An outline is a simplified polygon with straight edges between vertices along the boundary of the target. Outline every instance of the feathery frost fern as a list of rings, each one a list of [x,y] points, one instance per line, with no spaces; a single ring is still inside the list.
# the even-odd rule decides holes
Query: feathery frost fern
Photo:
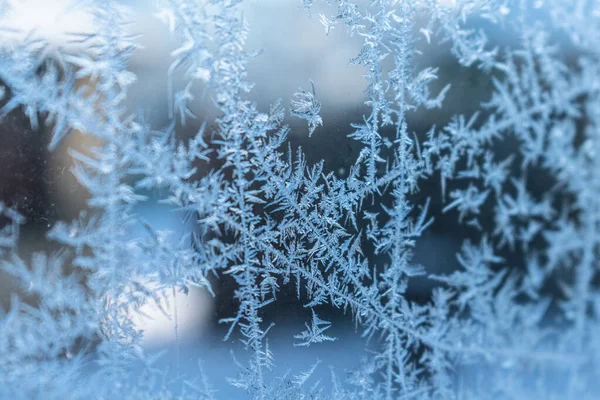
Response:
[[[327,132],[318,82],[263,111],[249,98],[248,62],[259,55],[245,44],[249,29],[242,12],[243,0],[160,0],[155,11],[179,42],[166,77],[170,123],[167,127],[154,126],[125,103],[136,77],[128,68],[139,43],[131,24],[134,10],[112,0],[73,2],[93,17],[95,33],[73,35],[82,51],[53,50],[33,33],[15,42],[9,29],[1,30],[0,78],[4,86],[1,112],[4,117],[21,109],[33,127],[52,127],[51,151],[76,130],[95,143],[82,151],[70,150],[76,178],[89,193],[89,209],[74,221],[55,223],[46,236],[62,250],[23,259],[18,249],[22,216],[10,205],[0,205],[3,226],[0,243],[3,270],[17,288],[0,320],[0,397],[10,399],[123,399],[220,398],[201,371],[175,388],[139,345],[143,334],[131,320],[144,304],[163,305],[160,293],[186,291],[191,284],[211,290],[219,277],[228,276],[235,282],[235,313],[220,322],[229,325],[225,338],[240,337],[248,354],[229,377],[242,399],[405,399],[596,398],[600,393],[600,286],[600,3],[595,0],[302,0],[297,13],[324,25],[324,35],[338,29],[363,42],[351,65],[364,71],[366,114],[354,116],[346,132]],[[276,374],[277,357],[269,350],[268,337],[276,328],[263,313],[284,286],[292,286],[313,316],[293,339],[296,346],[328,346],[332,340],[328,310],[338,309],[350,316],[373,350],[356,355],[355,370],[318,383],[313,376],[326,366],[316,360],[311,370]],[[450,49],[459,71],[484,75],[489,82],[487,98],[476,111],[447,117],[446,123],[417,133],[411,122],[414,115],[437,115],[463,89],[441,83],[442,70],[421,53],[436,46]],[[343,178],[325,161],[309,163],[303,149],[289,145],[288,115],[306,120],[311,141],[332,133],[359,143],[361,150]],[[452,216],[465,241],[456,256],[460,268],[441,274],[439,266],[419,265],[412,254],[425,232],[435,226],[433,206],[441,204],[445,218]],[[194,235],[160,231],[136,215],[134,207],[151,193],[195,222]],[[176,133],[197,119],[190,102],[201,95],[212,100],[217,117],[203,121],[196,135],[185,141]],[[433,288],[425,302],[408,294],[414,281],[429,281]],[[517,40],[494,44],[490,32],[497,37],[508,31]],[[142,224],[148,234],[131,239],[131,227]],[[10,17],[10,0],[0,10]]]

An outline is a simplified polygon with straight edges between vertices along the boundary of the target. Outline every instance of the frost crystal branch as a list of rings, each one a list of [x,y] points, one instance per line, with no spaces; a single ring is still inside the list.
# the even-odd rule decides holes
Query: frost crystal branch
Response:
[[[15,30],[0,28],[0,114],[8,127],[21,114],[35,133],[49,131],[48,151],[56,151],[74,135],[84,145],[68,151],[74,176],[88,194],[87,207],[72,221],[55,221],[46,233],[45,252],[23,256],[25,218],[17,203],[0,202],[0,250],[2,278],[11,284],[10,302],[0,311],[0,399],[80,399],[99,398],[158,399],[220,398],[203,367],[189,376],[157,367],[161,357],[144,354],[143,331],[133,322],[148,304],[165,311],[165,293],[184,293],[197,286],[215,296],[222,281],[232,285],[232,310],[218,322],[225,325],[224,346],[239,340],[227,379],[241,399],[596,399],[600,390],[600,150],[600,54],[596,39],[600,31],[600,2],[593,0],[453,0],[305,0],[293,2],[298,14],[317,12],[327,34],[346,34],[359,48],[347,67],[362,71],[365,97],[343,131],[324,124],[314,87],[265,108],[252,100],[249,62],[261,57],[248,39],[252,31],[243,0],[160,0],[155,13],[178,43],[164,72],[164,94],[159,84],[153,95],[165,97],[165,124],[145,118],[144,104],[132,106],[133,60],[140,48],[135,30],[135,10],[115,1],[75,1],[69,10],[82,10],[93,19],[93,32],[70,34],[77,51],[51,45],[32,32],[17,40]],[[299,352],[339,345],[350,332],[335,331],[343,313],[366,342],[348,370],[323,380],[323,361],[314,359],[306,371],[282,372],[275,366],[285,364],[268,339],[287,334]],[[307,121],[310,137],[318,127],[336,140],[332,154],[350,148],[342,169],[333,160],[315,160],[316,147],[296,145],[283,105],[289,103],[289,114]],[[274,308],[286,314],[282,298],[292,291],[311,319],[291,335],[270,320]],[[166,231],[145,220],[138,209],[152,199],[183,215],[180,228]],[[13,2],[0,2],[3,19],[11,18]],[[477,96],[465,92],[468,79],[477,81]],[[195,101],[210,103],[206,113]]]

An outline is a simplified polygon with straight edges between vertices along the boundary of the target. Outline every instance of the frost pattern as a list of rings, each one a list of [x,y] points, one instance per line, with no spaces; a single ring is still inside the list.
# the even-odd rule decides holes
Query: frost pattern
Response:
[[[291,101],[291,111],[294,116],[307,120],[309,128],[309,138],[313,134],[317,127],[323,125],[323,121],[319,114],[321,109],[321,104],[316,99],[314,83],[311,80],[312,92],[307,92],[300,88]]]
[[[329,171],[324,161],[309,166],[303,150],[288,147],[285,111],[279,102],[266,112],[248,99],[247,63],[256,55],[245,46],[249,28],[243,19],[242,0],[161,0],[157,14],[181,41],[168,73],[170,126],[154,127],[124,105],[135,75],[126,68],[138,45],[129,29],[131,9],[112,1],[76,1],[93,16],[98,32],[76,37],[89,51],[73,55],[59,50],[51,62],[44,61],[46,44],[32,35],[17,45],[4,47],[0,57],[0,78],[6,87],[3,116],[20,107],[35,129],[42,121],[53,128],[50,150],[76,129],[101,144],[82,152],[72,151],[75,177],[90,192],[89,211],[74,221],[54,224],[47,237],[64,247],[54,255],[35,254],[30,262],[20,258],[17,246],[22,217],[11,207],[0,205],[4,227],[0,233],[2,268],[20,288],[0,322],[0,397],[13,399],[104,398],[219,398],[200,368],[197,381],[173,390],[140,347],[141,333],[129,317],[147,303],[161,304],[158,288],[185,292],[190,284],[210,288],[209,276],[229,275],[235,282],[236,313],[221,321],[230,327],[225,339],[238,332],[249,355],[229,381],[246,397],[260,399],[338,399],[597,398],[600,362],[598,271],[600,235],[600,54],[596,39],[600,30],[600,3],[593,0],[462,0],[448,1],[422,0],[322,1],[333,13],[319,15],[327,33],[343,27],[364,41],[359,54],[349,62],[365,70],[367,115],[352,125],[347,137],[360,143],[361,151],[344,179]],[[378,344],[344,379],[334,374],[330,390],[311,381],[311,375],[321,366],[273,378],[274,357],[266,340],[274,325],[263,319],[262,309],[277,301],[276,295],[283,285],[294,285],[313,318],[295,338],[298,346],[326,346],[335,339],[325,334],[331,323],[318,317],[322,309],[337,308],[351,315],[365,338]],[[439,83],[440,67],[422,65],[420,46],[447,44],[460,67],[481,69],[492,82],[488,101],[471,115],[457,115],[422,136],[412,132],[409,115],[443,108],[446,95],[457,89]],[[414,247],[433,223],[430,200],[416,201],[419,188],[427,182],[442,182],[438,195],[445,211],[472,232],[456,256],[461,268],[448,274],[435,274],[413,261]],[[147,235],[131,240],[127,229],[142,222],[133,210],[152,191],[163,194],[163,201],[194,219],[202,234],[170,240],[168,234],[145,224]],[[213,101],[219,115],[188,141],[179,140],[174,132],[194,117],[188,103],[203,90]],[[290,113],[308,121],[310,136],[322,122],[314,85],[311,92],[299,91],[291,100]],[[487,32],[476,26],[483,19],[487,28],[517,32],[518,41],[502,48],[491,45]],[[416,277],[437,283],[427,303],[412,300],[406,292]],[[219,168],[200,174],[196,165],[217,160]],[[173,75],[185,75],[184,89],[174,88]],[[534,184],[539,175],[551,183],[540,192]],[[511,155],[502,155],[499,146],[515,142]],[[309,11],[320,1],[304,0],[301,5]],[[560,46],[574,49],[567,60]],[[22,297],[36,297],[34,306]]]

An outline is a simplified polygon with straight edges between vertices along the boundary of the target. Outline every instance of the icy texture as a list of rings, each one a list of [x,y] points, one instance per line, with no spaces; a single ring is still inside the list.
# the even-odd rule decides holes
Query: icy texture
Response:
[[[123,106],[135,76],[127,69],[138,40],[127,27],[131,10],[114,1],[77,1],[94,16],[97,33],[78,37],[88,51],[71,54],[57,50],[52,63],[44,62],[46,44],[34,37],[1,51],[0,76],[6,87],[3,115],[20,107],[36,128],[42,119],[53,127],[52,150],[74,129],[94,137],[99,144],[85,153],[70,152],[77,164],[73,172],[90,194],[90,211],[74,221],[55,224],[47,236],[65,247],[58,254],[34,256],[31,262],[20,259],[17,250],[20,215],[2,205],[4,227],[0,243],[4,269],[36,304],[23,303],[16,294],[0,323],[0,397],[15,399],[111,399],[219,398],[202,375],[173,392],[139,346],[142,334],[128,317],[147,302],[161,303],[158,288],[185,291],[190,284],[211,288],[207,277],[228,275],[235,280],[237,312],[221,322],[230,326],[228,336],[240,333],[248,354],[229,381],[239,389],[239,398],[272,399],[485,399],[597,398],[600,367],[600,296],[598,292],[600,225],[600,3],[593,0],[420,0],[324,1],[334,13],[313,15],[318,1],[304,0],[300,5],[328,31],[342,29],[363,40],[363,47],[351,63],[363,67],[367,84],[364,103],[370,110],[345,133],[363,147],[345,178],[329,171],[326,160],[310,166],[302,149],[288,147],[285,104],[290,104],[290,114],[308,121],[309,133],[325,134],[318,85],[264,111],[248,99],[247,64],[256,54],[245,46],[248,29],[238,0],[163,0],[156,12],[182,44],[174,51],[168,81],[171,125],[160,130]],[[333,376],[333,385],[319,385],[310,375],[324,364],[273,378],[274,357],[266,341],[274,328],[261,314],[285,284],[297,287],[299,299],[312,309],[312,319],[294,339],[297,346],[328,346],[330,322],[321,317],[327,308],[343,309],[378,350],[356,355],[355,372]],[[460,68],[480,69],[492,82],[487,102],[472,115],[457,115],[420,137],[411,129],[410,114],[445,107],[444,98],[457,89],[438,81],[439,67],[423,65],[418,45],[448,44]],[[430,200],[416,201],[418,188],[428,181],[441,183],[440,190],[432,193],[472,234],[457,254],[461,269],[441,275],[413,262],[414,247],[432,223]],[[146,223],[147,236],[132,240],[127,235],[129,226],[142,223],[132,210],[149,192],[161,194],[165,203],[184,211],[198,226],[198,234],[175,241]],[[174,133],[195,117],[188,104],[196,96],[210,96],[219,114],[188,141],[179,140]],[[427,303],[417,302],[406,294],[415,276],[437,283]],[[487,32],[477,26],[513,32],[518,41],[501,48],[490,46]],[[543,174],[548,184],[541,193],[531,192],[531,182]],[[500,143],[515,142],[511,156],[499,156]],[[172,82],[174,73],[182,73],[189,83],[180,87]],[[508,254],[522,263],[518,268],[505,261]],[[197,170],[200,161],[219,168]],[[63,272],[65,262],[76,267]]]

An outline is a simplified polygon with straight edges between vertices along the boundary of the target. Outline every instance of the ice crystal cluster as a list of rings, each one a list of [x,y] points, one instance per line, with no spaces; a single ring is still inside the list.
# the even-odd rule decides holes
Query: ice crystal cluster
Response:
[[[600,2],[592,0],[297,0],[298,17],[323,26],[323,36],[342,30],[362,46],[347,67],[364,72],[364,115],[355,114],[346,130],[326,130],[328,123],[318,80],[298,92],[264,110],[251,100],[253,85],[247,74],[249,63],[262,55],[246,41],[252,27],[245,21],[243,0],[159,0],[154,12],[179,43],[157,96],[167,92],[170,124],[153,127],[144,110],[126,104],[136,76],[129,69],[139,41],[131,24],[136,10],[113,0],[86,0],[72,4],[92,17],[94,32],[72,36],[82,51],[54,50],[48,58],[48,45],[33,32],[17,42],[8,39],[14,32],[4,28],[0,64],[4,124],[18,111],[26,115],[33,130],[42,125],[51,129],[50,152],[76,131],[94,144],[69,153],[75,163],[72,173],[89,193],[89,209],[75,220],[54,223],[46,237],[61,246],[59,251],[23,258],[18,248],[23,216],[9,204],[2,204],[1,268],[16,286],[9,305],[0,316],[0,397],[4,399],[219,399],[219,392],[200,370],[179,381],[154,365],[158,356],[145,354],[140,345],[143,333],[131,320],[144,304],[162,305],[161,292],[186,292],[191,285],[211,289],[224,276],[234,281],[234,313],[220,322],[229,326],[226,338],[241,338],[247,356],[237,357],[228,379],[242,399],[596,399],[600,394]],[[351,317],[367,348],[346,371],[329,372],[324,361],[307,370],[284,372],[269,347],[269,338],[277,329],[263,311],[277,304],[280,291],[290,286],[309,313],[304,329],[291,334],[297,347],[333,345],[331,309]],[[481,75],[487,83],[484,101],[475,109],[445,118],[423,131],[412,126],[414,114],[427,122],[461,96],[461,88],[443,82],[443,66],[423,52],[445,46],[452,54],[455,72]],[[326,160],[314,163],[303,149],[290,143],[291,119],[305,119],[303,136],[336,135],[361,147],[343,175]],[[438,214],[453,221],[463,244],[456,248],[457,269],[416,263],[413,253],[427,231],[436,228]],[[144,221],[134,210],[151,194],[186,216],[180,231],[165,232]],[[209,98],[216,116],[201,118],[192,111],[192,99]],[[408,294],[416,281],[431,283],[425,299]],[[177,133],[194,122],[201,129],[187,139]],[[130,238],[133,225],[144,225],[146,234]],[[516,40],[493,41],[509,33]],[[10,16],[11,1],[0,10]],[[181,234],[191,222],[194,234]]]

